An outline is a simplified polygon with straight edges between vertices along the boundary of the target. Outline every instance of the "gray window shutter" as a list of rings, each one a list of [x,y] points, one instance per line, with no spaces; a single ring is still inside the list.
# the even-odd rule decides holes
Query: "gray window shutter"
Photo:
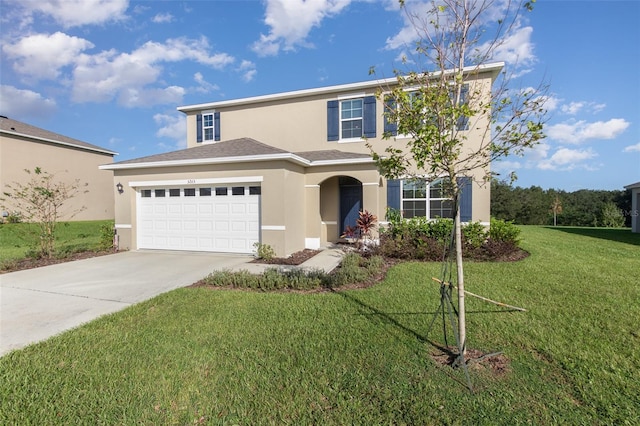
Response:
[[[368,96],[364,98],[363,107],[363,133],[364,137],[369,138],[376,138],[376,96]]]
[[[220,112],[214,112],[214,140],[216,141],[220,141]]]
[[[396,179],[392,180],[387,180],[387,207],[392,208],[397,210],[401,210],[400,205],[400,180]]]
[[[469,177],[462,177],[458,179],[458,184],[460,188],[460,220],[463,222],[472,222],[472,179]]]
[[[339,141],[339,102],[336,100],[332,100],[327,102],[327,141]]]
[[[385,98],[384,123],[384,133],[393,136],[397,136],[397,122],[393,121],[394,120],[390,121],[387,115],[390,111],[394,111],[396,108],[396,102],[394,98],[390,96]]]
[[[203,140],[203,119],[202,114],[198,114],[196,117],[196,127],[197,127],[196,131],[197,137],[196,142],[201,143]]]

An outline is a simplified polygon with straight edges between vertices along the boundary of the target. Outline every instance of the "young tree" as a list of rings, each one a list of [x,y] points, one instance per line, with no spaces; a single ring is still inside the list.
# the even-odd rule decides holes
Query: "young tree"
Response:
[[[625,222],[625,218],[623,213],[614,202],[608,202],[603,205],[602,211],[602,225],[605,227],[619,228],[624,227]]]
[[[463,357],[466,350],[466,331],[464,278],[459,201],[463,189],[461,177],[474,177],[485,185],[491,178],[489,168],[491,161],[512,154],[519,154],[538,143],[544,136],[542,132],[545,111],[543,107],[546,92],[542,85],[536,89],[513,91],[508,88],[508,79],[504,76],[499,87],[493,89],[481,86],[475,78],[490,61],[517,19],[521,5],[530,11],[532,2],[521,3],[499,2],[488,0],[440,0],[431,2],[427,12],[415,13],[401,0],[399,5],[404,9],[419,37],[415,50],[420,60],[406,61],[405,66],[425,61],[431,66],[407,72],[396,71],[396,83],[391,87],[381,88],[380,94],[385,104],[385,114],[388,121],[397,123],[397,133],[411,136],[405,147],[389,146],[382,154],[369,146],[382,174],[389,178],[445,178],[447,195],[452,199],[455,210],[454,220],[458,309],[458,331]],[[480,129],[481,137],[467,144],[467,128]],[[495,36],[486,41],[490,28]],[[393,135],[385,133],[387,139]],[[499,9],[501,17],[496,18]]]
[[[554,226],[557,226],[557,215],[562,214],[563,209],[561,200],[560,199],[559,195],[556,194],[555,198],[551,206],[551,210],[553,214],[553,222]]]
[[[18,212],[22,221],[37,224],[35,231],[32,235],[37,242],[40,257],[52,257],[55,251],[55,241],[57,224],[61,218],[70,219],[87,208],[85,206],[70,210],[63,210],[69,200],[79,194],[89,192],[82,189],[89,184],[83,184],[77,179],[70,183],[57,181],[54,175],[42,170],[39,166],[32,171],[25,168],[26,173],[30,176],[30,180],[25,183],[15,182],[6,186],[7,190],[3,193],[4,197],[0,198],[3,210],[8,210]]]

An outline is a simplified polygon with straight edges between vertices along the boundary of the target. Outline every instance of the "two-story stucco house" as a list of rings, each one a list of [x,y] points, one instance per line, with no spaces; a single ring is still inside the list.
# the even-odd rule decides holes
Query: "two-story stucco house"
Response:
[[[121,248],[252,253],[255,241],[270,245],[280,257],[307,248],[318,248],[338,240],[345,227],[354,224],[360,210],[367,210],[384,220],[387,206],[401,210],[404,216],[452,217],[451,201],[443,197],[439,179],[428,182],[386,180],[379,172],[365,143],[369,141],[380,154],[390,144],[405,146],[407,139],[399,135],[383,140],[385,130],[393,132],[394,124],[385,121],[383,102],[374,95],[383,87],[394,84],[395,78],[184,106],[177,108],[186,115],[188,148],[181,150],[101,166],[114,172],[114,184],[122,184],[123,192],[116,195],[116,225]],[[477,176],[468,176],[461,203],[462,221],[490,222],[490,188],[482,184],[480,170]],[[467,84],[488,94],[503,64],[494,63],[468,73]],[[477,144],[489,124],[489,117],[480,117],[466,137],[469,144]]]

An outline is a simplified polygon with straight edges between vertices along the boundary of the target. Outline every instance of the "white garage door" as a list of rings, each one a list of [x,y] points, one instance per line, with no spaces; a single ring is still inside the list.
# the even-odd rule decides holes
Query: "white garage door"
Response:
[[[172,187],[141,189],[138,198],[138,248],[153,249],[247,253],[251,253],[254,249],[253,244],[259,241],[260,186],[229,186],[185,187]]]

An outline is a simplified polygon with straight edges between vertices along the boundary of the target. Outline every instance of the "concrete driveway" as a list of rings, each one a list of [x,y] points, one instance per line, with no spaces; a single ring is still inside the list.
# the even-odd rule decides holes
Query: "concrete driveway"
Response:
[[[242,255],[184,252],[146,251],[131,251],[0,275],[0,356],[8,352],[45,339],[94,319],[102,315],[112,313],[170,290],[192,284],[214,270],[238,268],[251,260],[250,256]]]

